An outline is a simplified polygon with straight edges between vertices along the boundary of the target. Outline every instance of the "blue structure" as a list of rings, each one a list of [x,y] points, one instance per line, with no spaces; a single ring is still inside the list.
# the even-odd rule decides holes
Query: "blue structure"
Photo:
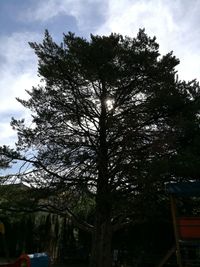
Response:
[[[36,254],[31,254],[27,256],[30,258],[30,267],[48,267],[50,264],[50,259],[47,253],[34,253]]]
[[[176,197],[200,197],[200,181],[196,181],[194,182],[190,182],[174,183],[170,183],[166,185],[166,189],[167,193]]]

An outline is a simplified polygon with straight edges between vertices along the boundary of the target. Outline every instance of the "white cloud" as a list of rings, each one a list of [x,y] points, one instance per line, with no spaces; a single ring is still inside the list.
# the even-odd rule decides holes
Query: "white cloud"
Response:
[[[34,71],[35,70],[31,71],[30,69],[25,72],[21,74],[15,74],[9,73],[3,75],[3,77],[1,72],[0,89],[1,98],[0,101],[0,112],[3,112],[9,110],[13,112],[21,110],[22,111],[23,109],[21,104],[20,104],[16,101],[16,97],[25,98],[27,98],[27,93],[26,95],[25,89],[30,89],[34,84],[38,83],[38,80]]]
[[[12,130],[10,126],[10,121],[11,117],[16,115],[20,113],[21,117],[28,117],[28,112],[17,102],[16,97],[24,98],[28,97],[27,96],[24,89],[30,89],[33,85],[38,83],[39,81],[37,77],[37,64],[36,59],[33,52],[28,45],[28,41],[30,41],[38,39],[38,34],[31,33],[25,32],[27,33],[16,33],[6,37],[5,36],[0,38],[0,57],[1,61],[0,66],[0,116],[3,120],[1,119],[0,128],[0,144],[12,144],[15,138],[15,134]]]
[[[156,36],[157,40],[160,45],[160,52],[163,54],[173,50],[175,55],[182,61],[178,68],[181,79],[191,79],[200,77],[200,52],[199,54],[200,40],[199,36],[200,32],[196,25],[197,23],[198,14],[200,10],[200,2],[193,0],[193,4],[189,1],[183,1],[179,0],[175,1],[155,0],[139,0],[135,1],[129,0],[121,0],[117,1],[113,0],[109,0],[109,7],[107,13],[105,23],[95,32],[98,34],[109,34],[112,32],[134,36],[137,34],[139,28],[145,28],[147,33],[152,36]]]
[[[38,4],[35,9],[31,7],[31,8],[28,9],[25,15],[23,14],[21,18],[24,20],[27,19],[30,21],[46,21],[56,16],[60,15],[64,12],[62,2],[58,0],[49,0],[38,3]],[[70,6],[71,4],[74,1],[68,0],[70,1],[67,1]]]
[[[66,15],[74,17],[80,30],[89,29],[93,28],[93,25],[97,16],[103,16],[105,9],[107,5],[105,0],[51,0],[48,0],[37,3],[39,4],[29,8],[25,13],[21,14],[20,20],[32,22],[34,21],[47,22],[56,17],[62,15]],[[95,16],[94,14],[95,11]]]
[[[177,32],[179,29],[178,25],[176,24],[172,15],[173,15],[169,8],[169,5],[165,5],[163,1],[156,1],[158,0],[150,1],[137,1],[125,0],[121,1],[109,0],[109,8],[107,14],[107,19],[103,25],[99,28],[98,33],[105,34],[112,32],[122,33],[131,36],[135,36],[139,28],[145,28],[149,34],[154,35],[157,33],[161,38],[166,40],[166,34],[171,34]]]
[[[4,123],[0,122],[0,130],[1,128],[0,135],[0,145],[5,145],[5,144],[13,147],[14,141],[15,143],[16,136],[12,129],[8,123]]]

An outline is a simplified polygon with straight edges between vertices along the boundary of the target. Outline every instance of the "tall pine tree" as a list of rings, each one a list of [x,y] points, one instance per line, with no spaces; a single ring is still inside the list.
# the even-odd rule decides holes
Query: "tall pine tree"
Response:
[[[84,229],[92,233],[93,239],[91,262],[91,267],[111,267],[111,249],[112,233],[118,229],[131,222],[145,216],[145,201],[152,198],[153,194],[164,188],[164,183],[170,179],[175,179],[175,175],[169,165],[171,159],[178,161],[178,154],[181,150],[184,155],[181,142],[188,142],[187,123],[192,120],[194,129],[199,133],[199,85],[195,81],[188,83],[177,80],[175,68],[180,62],[172,53],[160,56],[159,47],[155,39],[147,36],[144,30],[140,30],[136,38],[125,37],[115,34],[108,36],[93,36],[88,40],[78,37],[71,33],[66,34],[61,45],[55,44],[47,30],[42,44],[30,43],[38,58],[38,73],[41,78],[41,84],[29,91],[29,100],[17,100],[32,112],[32,125],[27,126],[24,120],[12,120],[12,126],[17,130],[18,136],[17,151],[1,148],[1,153],[8,158],[18,159],[31,164],[30,172],[22,175],[27,182],[43,190],[44,196],[52,194],[56,196],[49,206],[53,209],[67,213]],[[94,208],[94,219],[93,224],[78,219],[73,208],[85,198],[89,198]]]

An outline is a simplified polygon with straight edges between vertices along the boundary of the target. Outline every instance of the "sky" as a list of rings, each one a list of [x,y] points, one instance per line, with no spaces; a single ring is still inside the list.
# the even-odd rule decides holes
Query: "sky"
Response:
[[[41,42],[43,38],[45,29],[48,29],[55,41],[62,42],[62,34],[70,31],[81,37],[89,38],[90,34],[108,35],[112,32],[118,33],[132,37],[136,36],[139,28],[145,28],[148,35],[157,37],[157,41],[160,45],[160,53],[164,54],[173,50],[175,55],[181,60],[178,69],[179,79],[190,80],[195,79],[200,80],[200,1],[198,0],[0,0],[0,145],[9,145],[13,147],[16,140],[16,134],[10,126],[11,117],[19,118],[27,118],[30,116],[28,111],[26,110],[17,102],[16,97],[24,99],[28,97],[25,90],[39,83],[39,79],[37,75],[37,59],[32,49],[29,47],[28,42]]]

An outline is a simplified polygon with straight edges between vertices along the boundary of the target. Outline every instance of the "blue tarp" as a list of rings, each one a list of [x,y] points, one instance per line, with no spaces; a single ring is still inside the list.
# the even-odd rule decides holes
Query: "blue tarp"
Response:
[[[170,183],[166,185],[166,191],[170,194],[179,197],[200,197],[200,181],[196,182],[192,182],[174,183]]]

